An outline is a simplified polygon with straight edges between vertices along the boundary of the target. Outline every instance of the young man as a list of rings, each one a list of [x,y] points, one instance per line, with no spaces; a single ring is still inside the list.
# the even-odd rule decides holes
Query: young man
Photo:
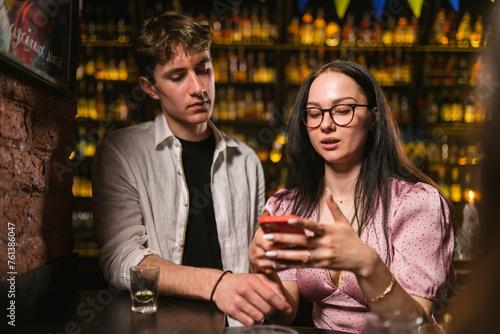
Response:
[[[264,205],[264,180],[262,167],[256,155],[249,147],[219,131],[210,120],[214,102],[214,76],[209,49],[212,40],[211,29],[180,13],[168,12],[145,21],[134,44],[134,51],[141,74],[139,85],[150,97],[158,101],[162,111],[154,120],[114,132],[106,137],[94,159],[93,182],[93,197],[94,219],[98,244],[100,248],[99,259],[107,281],[122,289],[129,289],[129,267],[140,264],[152,264],[161,266],[160,294],[213,301],[224,313],[246,325],[252,325],[274,310],[292,310],[277,285],[262,275],[250,274],[247,252]],[[233,271],[222,276],[223,271]]]

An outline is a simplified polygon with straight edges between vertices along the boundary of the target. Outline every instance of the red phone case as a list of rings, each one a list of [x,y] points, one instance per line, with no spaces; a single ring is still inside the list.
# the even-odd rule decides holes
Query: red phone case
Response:
[[[282,233],[290,233],[303,234],[305,233],[303,228],[296,227],[288,224],[287,221],[293,218],[298,218],[298,216],[292,214],[290,215],[271,215],[263,216],[259,219],[259,223],[265,233],[277,232]]]

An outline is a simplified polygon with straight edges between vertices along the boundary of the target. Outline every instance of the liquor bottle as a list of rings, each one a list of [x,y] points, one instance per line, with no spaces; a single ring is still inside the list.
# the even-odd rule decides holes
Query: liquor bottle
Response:
[[[237,119],[237,112],[236,103],[235,88],[232,84],[227,87],[227,93],[226,98],[228,110],[227,114],[228,116],[227,120],[229,120],[233,121]]]
[[[307,77],[310,71],[309,67],[308,67],[306,55],[304,50],[301,50],[299,54],[298,62],[299,66],[300,82],[303,82]]]
[[[382,39],[383,43],[385,46],[389,46],[393,45],[394,41],[395,26],[396,24],[395,18],[392,15],[389,19],[387,26],[384,30],[382,35]]]
[[[438,173],[439,177],[438,178],[438,184],[441,189],[443,193],[446,198],[450,198],[450,189],[449,185],[446,181],[446,169],[444,166],[440,166]]]
[[[96,68],[94,67],[96,66],[94,58],[92,55],[93,54],[92,47],[86,47],[86,53],[87,57],[85,62],[84,63],[84,76],[89,77],[94,77]]]
[[[237,55],[238,60],[237,81],[240,82],[244,82],[242,83],[248,82],[247,62],[246,61],[245,52],[244,48],[240,47],[238,50],[238,57]]]
[[[251,42],[252,34],[252,24],[250,19],[249,16],[247,7],[242,8],[241,23],[241,27],[243,42],[244,44],[248,44]]]
[[[127,60],[125,57],[121,57],[118,62],[118,80],[123,81],[127,81],[128,77],[128,73],[129,73],[127,64]]]
[[[410,124],[411,122],[411,112],[409,108],[409,105],[408,98],[406,95],[402,95],[401,100],[400,106],[401,122],[403,124]]]
[[[291,21],[287,28],[287,42],[293,44],[297,45],[300,44],[300,21],[298,17],[294,16]]]
[[[340,42],[340,26],[334,21],[330,21],[327,26],[326,29],[326,39],[325,41],[326,45],[331,46],[337,46]]]
[[[341,40],[342,45],[350,46],[354,46],[356,43],[356,34],[354,24],[354,15],[351,13],[349,13],[346,21],[342,27],[341,36]]]
[[[210,19],[211,25],[213,29],[213,35],[214,41],[217,45],[218,44],[222,43],[222,24],[218,17],[213,10],[212,12],[211,10]]]
[[[458,28],[458,16],[456,12],[452,11],[447,14],[447,15],[445,23],[443,28],[444,36],[442,39],[442,43],[440,44],[454,46],[456,45],[455,34]]]
[[[215,100],[219,102],[218,103],[219,108],[218,109],[218,117],[219,119],[224,121],[229,120],[229,107],[227,99],[227,91],[226,87],[222,86],[217,89],[218,94],[218,98]]]
[[[127,30],[126,24],[126,20],[124,17],[120,17],[117,21],[117,28],[118,34],[117,41],[121,43],[126,43],[130,42],[130,37]]]
[[[401,110],[400,106],[399,93],[397,92],[393,92],[391,97],[390,104],[391,111],[395,122],[399,124],[401,121]]]
[[[474,28],[471,34],[470,39],[471,46],[476,48],[480,46],[481,44],[482,37],[483,33],[483,28],[482,17],[483,16],[479,15],[474,25]]]
[[[243,119],[246,120],[255,120],[256,118],[256,107],[255,109],[256,100],[250,90],[245,91],[243,109],[244,110],[243,115]]]
[[[413,16],[410,23],[407,28],[406,43],[407,44],[411,46],[418,43],[419,37],[419,32],[420,28],[418,20],[415,16]]]
[[[441,39],[445,36],[443,31],[446,18],[446,13],[444,8],[440,8],[437,14],[436,15],[433,25],[433,33],[431,41],[431,44],[439,44],[441,43]]]
[[[96,85],[96,94],[95,98],[96,104],[97,119],[104,119],[106,116],[106,100],[104,90],[104,85],[103,81],[98,81]]]
[[[439,118],[439,107],[432,92],[430,92],[428,97],[428,101],[427,105],[425,109],[425,123],[429,124],[433,124],[438,122]]]
[[[224,43],[230,44],[232,42],[233,38],[233,30],[231,16],[225,16],[222,22],[221,27],[221,42]]]
[[[116,26],[116,20],[113,9],[112,5],[110,3],[106,3],[104,11],[105,15],[105,23],[106,39],[108,40],[117,41]]]
[[[255,88],[254,96],[255,100],[255,108],[254,106],[255,112],[255,118],[258,120],[264,120],[265,118],[264,111],[265,113],[265,105],[263,96],[262,89],[261,87],[256,87],[258,88]]]
[[[245,95],[244,91],[240,90],[237,90],[235,95],[236,101],[236,119],[239,120],[245,120]]]
[[[271,42],[272,33],[272,29],[270,21],[269,22],[268,8],[265,4],[261,4],[261,14],[260,18],[261,26],[261,39],[262,39],[261,43],[268,44],[272,43]]]
[[[477,102],[476,104],[475,99],[472,94],[467,97],[465,101],[464,116],[464,122],[467,123],[475,123],[476,121],[476,108]]]
[[[94,77],[99,80],[105,80],[106,69],[106,65],[104,53],[102,52],[98,52],[96,56],[95,69]]]
[[[268,69],[265,62],[266,57],[265,52],[261,51],[259,51],[257,55],[257,59],[256,68],[255,72],[254,79],[255,82],[264,83],[270,82],[269,70]]]
[[[445,72],[444,73],[443,84],[449,86],[456,86],[456,69],[458,60],[455,54],[449,54],[444,68]]]
[[[314,32],[313,21],[314,20],[309,8],[307,8],[302,18],[302,23],[300,27],[301,43],[301,44],[306,45],[311,45],[313,42],[313,36]]]
[[[459,177],[459,171],[458,167],[454,167],[451,171],[451,178],[452,182],[450,186],[450,198],[452,202],[460,202],[462,199],[462,191],[460,182]]]
[[[371,27],[369,15],[369,12],[365,11],[363,15],[363,18],[358,27],[357,34],[357,42],[359,46],[367,45],[370,43],[371,39]]]
[[[408,22],[406,18],[405,17],[402,17],[398,18],[397,23],[395,29],[394,37],[394,41],[396,45],[403,45],[406,43],[407,37],[406,39],[407,33],[407,28]]]
[[[412,67],[413,69],[412,63],[413,65],[412,58],[412,53],[408,52],[406,52],[402,63],[401,70],[401,77],[402,83],[407,84],[409,84],[412,80]]]
[[[252,8],[251,20],[252,28],[252,43],[256,44],[260,43],[262,34],[262,30],[261,23],[258,13],[258,8],[257,4],[254,4]]]
[[[299,84],[301,81],[299,68],[297,59],[297,55],[295,53],[291,53],[289,62],[287,63],[286,76],[286,82],[288,83],[295,84]]]
[[[230,50],[228,53],[229,67],[229,82],[235,82],[237,81],[238,61],[237,55],[235,54],[234,50]]]
[[[88,115],[91,119],[96,120],[98,119],[98,115],[96,105],[96,89],[94,84],[90,83],[89,82],[88,89],[88,100],[87,98],[88,104]]]
[[[372,21],[370,27],[371,31],[370,35],[371,35],[370,45],[373,46],[381,46],[383,43],[383,29],[381,23],[377,21]]]
[[[471,19],[470,14],[467,10],[463,16],[458,27],[457,34],[456,32],[455,38],[457,41],[457,46],[462,47],[468,47],[470,42],[471,28]]]
[[[235,5],[232,10],[231,22],[232,32],[232,37],[231,42],[237,44],[241,43],[243,38],[242,29],[239,14],[239,7]]]
[[[89,117],[88,110],[88,96],[87,85],[86,81],[80,81],[78,82],[79,88],[77,102],[77,117],[80,118],[87,118]]]
[[[313,37],[313,44],[319,46],[319,45],[323,45],[325,44],[326,36],[326,22],[324,18],[324,12],[323,8],[319,7],[318,8],[316,17],[313,22],[313,30],[314,28]]]
[[[481,55],[478,55],[474,64],[472,67],[471,71],[469,85],[474,86],[478,84],[478,78],[481,78],[481,74],[483,73],[484,67]]]
[[[246,57],[247,65],[247,81],[250,82],[254,82],[256,65],[255,64],[255,54],[253,51],[249,51],[247,54],[247,59]]]

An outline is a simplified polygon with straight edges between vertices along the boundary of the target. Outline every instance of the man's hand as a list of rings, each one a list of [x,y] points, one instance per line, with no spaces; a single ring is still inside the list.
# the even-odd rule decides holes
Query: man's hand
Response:
[[[247,326],[251,326],[262,321],[266,315],[270,315],[277,309],[286,313],[290,313],[293,310],[286,300],[280,289],[279,285],[261,274],[228,274],[223,277],[214,294],[213,300],[221,311]]]

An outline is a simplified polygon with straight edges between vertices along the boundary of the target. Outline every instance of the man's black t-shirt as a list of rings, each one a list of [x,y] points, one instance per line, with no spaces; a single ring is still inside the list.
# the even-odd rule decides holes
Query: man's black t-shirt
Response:
[[[215,138],[213,134],[209,138],[200,142],[191,142],[178,138],[182,145],[182,161],[189,192],[189,199],[190,203],[183,256],[182,264],[188,266],[223,269],[222,265],[220,243],[219,245],[211,188],[211,168],[215,147]]]

